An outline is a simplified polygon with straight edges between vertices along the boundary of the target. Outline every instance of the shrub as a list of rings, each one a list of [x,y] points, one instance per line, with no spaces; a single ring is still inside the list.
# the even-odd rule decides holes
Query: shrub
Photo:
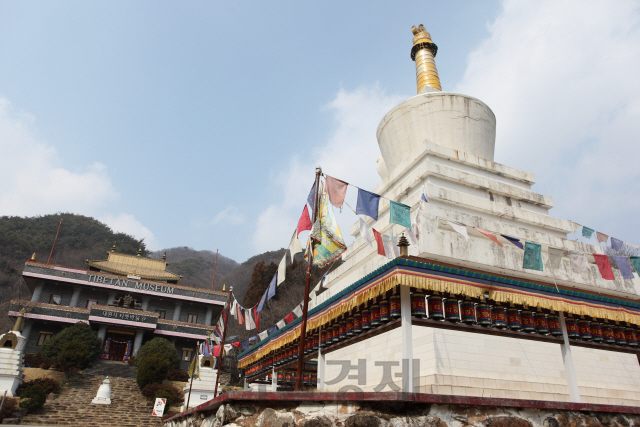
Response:
[[[141,391],[144,396],[150,399],[161,398],[167,398],[166,406],[167,410],[172,404],[176,404],[184,400],[184,394],[179,388],[168,385],[156,384],[147,384]]]
[[[42,386],[38,384],[34,384],[26,388],[24,392],[22,393],[20,402],[19,403],[20,408],[26,409],[32,413],[41,409],[44,404],[46,400],[47,395],[45,390]]]
[[[72,370],[82,366],[86,357],[86,352],[84,343],[79,340],[74,340],[64,345],[63,349],[58,356],[58,361],[67,373]]]
[[[29,367],[34,368],[48,369],[52,366],[56,367],[56,361],[43,357],[41,353],[35,354],[25,354],[25,363],[29,365]]]
[[[83,369],[92,365],[93,361],[101,355],[101,341],[89,325],[79,322],[64,329],[43,344],[41,351],[42,356],[46,358],[57,360],[65,345],[76,340],[81,341],[85,349],[85,356],[77,368]]]
[[[173,370],[169,372],[167,379],[171,381],[187,382],[190,378],[188,371],[184,370]]]
[[[0,424],[6,418],[10,417],[16,410],[18,406],[18,400],[16,399],[11,398],[7,397],[4,403],[4,405],[1,411],[0,412]]]
[[[168,340],[164,338],[156,337],[145,343],[138,351],[136,355],[136,361],[133,363],[137,366],[139,366],[140,361],[145,355],[153,353],[158,353],[170,363],[170,367],[177,369],[179,368],[180,360],[177,350]]]
[[[43,387],[46,394],[53,393],[59,394],[61,390],[61,383],[52,378],[38,378],[36,379],[22,382],[16,391],[17,396],[21,396],[25,389],[33,385],[37,384]]]
[[[146,385],[156,383],[160,384],[165,380],[171,367],[169,361],[164,358],[160,353],[150,353],[142,357],[138,356],[137,360],[138,362],[138,369],[136,375],[136,381],[140,389],[143,389]]]

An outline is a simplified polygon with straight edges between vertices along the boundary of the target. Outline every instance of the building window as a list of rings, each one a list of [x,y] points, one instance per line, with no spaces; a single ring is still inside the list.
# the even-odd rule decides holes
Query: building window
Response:
[[[37,344],[37,346],[41,346],[42,345],[53,336],[53,333],[49,332],[40,332],[39,338]]]
[[[188,323],[192,323],[196,324],[197,322],[197,314],[188,314]]]
[[[158,313],[158,318],[161,319],[166,319],[166,310],[164,310],[156,309],[155,312]]]
[[[193,350],[191,349],[183,348],[182,351],[182,360],[185,361],[191,361],[192,353],[193,355]]]
[[[49,304],[61,305],[61,295],[52,294],[50,298]]]
[[[91,306],[98,304],[98,300],[89,300],[88,299],[86,308],[89,309],[91,308]]]

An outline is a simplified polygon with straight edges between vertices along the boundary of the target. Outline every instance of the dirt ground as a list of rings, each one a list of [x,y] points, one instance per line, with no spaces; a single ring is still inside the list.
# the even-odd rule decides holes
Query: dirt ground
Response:
[[[25,366],[24,371],[25,379],[22,381],[28,381],[40,378],[52,378],[60,382],[64,377],[64,373],[56,371],[37,368],[26,368]]]

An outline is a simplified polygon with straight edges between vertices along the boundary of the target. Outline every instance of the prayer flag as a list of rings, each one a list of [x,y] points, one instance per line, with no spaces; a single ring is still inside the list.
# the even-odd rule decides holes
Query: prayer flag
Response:
[[[293,312],[297,317],[301,317],[302,315],[302,309],[300,305],[298,305],[293,311]]]
[[[381,233],[379,233],[376,229],[372,228],[373,233],[376,241],[378,254],[381,255],[386,256],[385,250],[384,248],[384,244]]]
[[[286,253],[285,254],[279,264],[277,272],[277,284],[278,286],[285,281],[286,269],[286,258],[287,260]]]
[[[269,335],[270,335],[277,331],[278,330],[276,326],[274,325],[270,327],[267,330]]]
[[[525,244],[525,251],[523,261],[523,268],[528,269],[534,270],[543,271],[543,266],[541,252],[541,245],[539,244],[526,241]]]
[[[586,256],[582,253],[571,253],[570,258],[571,256],[571,263],[572,271],[579,274],[587,271],[587,263]]]
[[[220,355],[220,351],[221,347],[220,345],[216,345],[213,347],[213,351],[212,355],[215,357],[218,357]]]
[[[627,242],[626,245],[637,249],[640,248],[640,246],[633,244]]]
[[[257,307],[255,307],[252,309],[252,313],[254,317],[254,325],[255,329],[259,329],[260,328],[259,323],[259,319],[260,313],[261,312],[257,311]],[[265,294],[266,296],[266,291]]]
[[[253,336],[249,338],[250,343],[252,341],[257,341],[257,335],[255,336]]]
[[[324,266],[341,256],[346,251],[346,246],[342,237],[340,230],[333,214],[333,209],[330,207],[326,191],[321,191],[320,204],[317,220],[313,226],[310,235],[318,243],[313,246],[313,265],[320,267]]]
[[[611,237],[611,246],[613,250],[619,251],[622,247],[624,243],[623,241],[615,238]]]
[[[398,224],[407,228],[411,230],[410,211],[410,207],[404,204],[390,200],[390,223]]]
[[[375,237],[374,237],[368,224],[361,218],[359,220],[360,229],[360,233],[364,240],[371,246],[375,240]]]
[[[231,306],[230,311],[231,316],[233,316],[237,321],[237,302],[234,297],[234,300]]]
[[[598,232],[596,232],[598,242],[601,243],[605,243],[605,245],[607,241],[609,236],[605,234]]]
[[[244,351],[245,351],[249,348],[250,344],[248,339],[244,341],[243,341],[240,343],[243,350]]]
[[[224,344],[224,349],[226,353],[229,353],[233,347],[233,345],[231,344],[226,344],[225,346]]]
[[[199,376],[199,370],[198,355],[196,354],[193,359],[189,367],[189,374],[191,378],[192,381],[198,378]]]
[[[608,256],[601,254],[597,254],[593,254],[594,257],[603,279],[608,280],[614,280],[614,276],[613,273]]]
[[[295,261],[294,260],[294,256],[298,253],[302,252],[302,248],[298,237],[297,228],[292,237],[288,248],[291,258],[291,262]]]
[[[496,236],[493,233],[486,230],[481,229],[477,227],[474,227],[476,230],[488,238],[496,243],[500,246],[503,247],[503,244],[497,240]]]
[[[626,279],[632,279],[634,278],[629,262],[629,257],[625,256],[614,256],[614,259],[623,278]]]
[[[239,342],[234,342],[236,343],[231,343],[231,345],[237,348],[241,346],[241,343]]]
[[[332,205],[338,208],[342,208],[348,185],[348,183],[326,175],[326,191],[328,194],[329,200]]]
[[[515,238],[507,235],[501,234],[501,236],[510,242],[514,245],[520,248],[520,249],[524,249],[523,245],[520,240],[520,239]]]
[[[286,325],[285,321],[284,320],[280,320],[282,321],[279,321],[276,325],[278,329],[281,329],[285,327]]]
[[[299,233],[306,230],[311,230],[312,225],[307,206],[305,204],[305,206],[302,213],[297,225],[297,234],[299,237]]]
[[[448,221],[448,223],[454,230],[465,238],[465,240],[468,240],[468,235],[466,227],[466,225],[460,224],[452,221]]]
[[[276,293],[276,280],[278,275],[277,271],[270,283],[267,293],[267,300],[270,300]]]
[[[562,258],[564,254],[563,250],[553,248],[549,248],[549,259],[551,267],[552,268],[557,269],[561,267]]]
[[[244,319],[242,313],[242,308],[238,303],[237,308],[238,318],[238,322],[241,326],[244,322]]]
[[[258,312],[262,311],[264,303],[266,300],[267,295],[268,291],[268,288],[263,294],[263,295],[259,303],[257,308],[257,312]]]
[[[394,259],[395,257],[395,252],[393,248],[393,243],[391,237],[385,234],[383,236],[382,234],[382,239],[384,248],[385,256],[390,259]]]
[[[399,245],[398,247],[399,241],[399,237],[401,236],[397,235],[393,236],[393,229],[392,231],[392,239],[391,239],[395,257],[399,257],[400,256]]]
[[[412,245],[417,245],[418,243],[418,241],[415,233],[414,230],[418,228],[414,226],[414,229],[410,229],[407,229],[407,233],[411,242]]]
[[[249,309],[245,311],[246,321],[245,325],[247,331],[251,330],[256,329],[255,324],[253,318],[252,310],[250,309]]]
[[[370,192],[360,189],[358,189],[357,203],[356,208],[356,214],[361,215],[366,215],[376,220],[378,219],[379,205],[380,196],[374,193]]]
[[[307,201],[308,204],[310,209],[313,210],[314,206],[315,188],[315,180],[314,182],[308,196]]]
[[[293,313],[289,313],[284,319],[287,323],[287,324],[291,323],[294,319]]]
[[[421,196],[421,200],[428,203],[429,202],[429,198],[427,194],[426,187],[423,183],[423,191]]]
[[[261,341],[267,338],[268,334],[268,333],[266,330],[262,332],[258,334],[258,335],[260,339],[260,341]]]
[[[582,231],[582,235],[586,238],[591,238],[595,230],[585,226],[583,226]]]

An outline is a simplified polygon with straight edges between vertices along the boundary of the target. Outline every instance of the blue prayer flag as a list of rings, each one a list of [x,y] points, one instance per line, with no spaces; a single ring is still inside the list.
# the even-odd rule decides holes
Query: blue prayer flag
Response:
[[[526,241],[525,244],[525,250],[523,262],[523,268],[528,269],[534,270],[543,271],[543,266],[541,254],[541,245],[539,244]]]
[[[356,214],[361,214],[366,215],[376,220],[378,219],[378,215],[379,205],[380,196],[374,193],[369,192],[365,190],[358,189],[357,203],[356,208]]]
[[[410,211],[410,207],[404,204],[394,201],[390,201],[390,223],[394,223],[405,227],[411,231]]]
[[[250,345],[249,340],[245,340],[240,343],[243,350],[243,351],[248,349]]]
[[[268,290],[268,288],[264,293],[261,299],[257,308],[256,312],[260,312],[262,309],[267,296]]]
[[[626,279],[633,279],[634,277],[630,267],[629,260],[628,256],[613,256],[614,259],[623,278]]]
[[[520,240],[520,239],[515,238],[507,235],[501,234],[501,236],[508,240],[510,242],[514,245],[520,248],[520,249],[524,249],[523,245]]]
[[[311,212],[313,212],[314,206],[315,186],[315,181],[314,183],[307,198],[307,202],[309,205]]]
[[[258,339],[257,335],[255,336],[253,336],[249,338],[249,342],[254,341],[256,341],[256,343]]]
[[[623,241],[615,238],[611,237],[611,246],[613,250],[619,251],[622,247],[624,243]]]
[[[585,226],[583,226],[582,231],[582,235],[586,238],[591,238],[591,237],[595,231],[595,230]]]
[[[277,326],[274,325],[270,327],[267,330],[269,335],[270,335],[276,332],[277,330]]]
[[[275,297],[276,292],[277,274],[277,270],[269,286],[267,296],[267,300],[270,300],[274,295]]]

